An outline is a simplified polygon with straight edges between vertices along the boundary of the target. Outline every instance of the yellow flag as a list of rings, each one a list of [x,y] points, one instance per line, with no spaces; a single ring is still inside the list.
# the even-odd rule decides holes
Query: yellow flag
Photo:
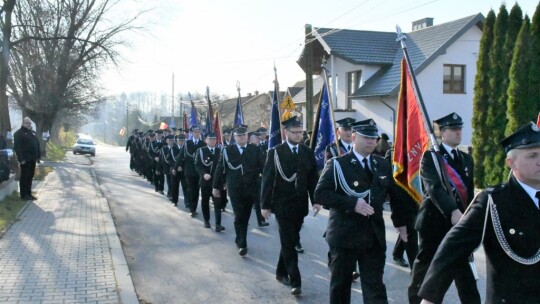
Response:
[[[294,110],[296,108],[292,99],[290,96],[287,96],[283,101],[280,106],[280,108],[290,110]]]

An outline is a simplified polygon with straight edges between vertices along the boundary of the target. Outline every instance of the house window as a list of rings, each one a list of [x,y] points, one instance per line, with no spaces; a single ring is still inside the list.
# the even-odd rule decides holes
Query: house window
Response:
[[[359,71],[355,71],[347,73],[348,81],[348,87],[347,91],[348,95],[346,109],[352,109],[352,98],[348,97],[353,95],[356,91],[363,84],[361,83],[362,77],[362,72],[360,69]]]
[[[465,65],[460,65],[446,64],[444,65],[443,86],[443,93],[450,94],[465,94],[465,89],[464,85],[465,83],[464,79],[465,71]]]

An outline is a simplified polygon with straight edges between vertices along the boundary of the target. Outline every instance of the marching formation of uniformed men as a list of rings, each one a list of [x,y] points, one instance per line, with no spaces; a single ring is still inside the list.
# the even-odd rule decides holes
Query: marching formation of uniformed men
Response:
[[[217,146],[216,134],[210,133],[203,137],[199,126],[191,126],[189,140],[183,133],[176,136],[166,134],[164,143],[158,131],[139,132],[135,129],[125,148],[130,154],[130,168],[153,183],[156,191],[163,194],[165,181],[168,189],[167,196],[177,206],[181,186],[185,204],[192,217],[196,217],[200,191],[204,226],[211,229],[210,200],[214,203],[215,230],[219,232],[225,229],[221,224],[221,214],[230,198],[234,214],[235,243],[240,257],[248,254],[248,224],[252,209],[256,210],[259,227],[268,226],[267,219],[274,213],[281,243],[275,274],[279,282],[291,287],[291,295],[302,295],[302,282],[298,261],[300,231],[311,201],[315,216],[322,206],[330,211],[325,236],[329,247],[328,258],[330,303],[350,303],[352,282],[359,276],[364,303],[388,303],[386,288],[383,280],[386,255],[386,243],[383,204],[388,201],[391,208],[391,219],[399,234],[398,244],[403,244],[412,270],[408,293],[409,303],[441,303],[451,283],[455,282],[462,303],[480,303],[473,253],[480,245],[484,246],[487,265],[487,303],[540,303],[540,208],[540,131],[534,123],[527,124],[500,142],[507,154],[506,162],[511,171],[509,182],[484,190],[474,198],[472,157],[459,149],[463,125],[462,118],[454,112],[434,121],[440,129],[441,143],[437,148],[425,151],[420,166],[420,175],[425,196],[420,206],[393,180],[391,163],[375,151],[380,137],[376,123],[371,119],[359,121],[349,118],[337,121],[337,143],[326,147],[326,164],[319,178],[313,151],[304,144],[301,119],[294,117],[282,122],[285,138],[281,144],[268,150],[266,128],[248,134],[246,125],[224,131],[223,147]]]

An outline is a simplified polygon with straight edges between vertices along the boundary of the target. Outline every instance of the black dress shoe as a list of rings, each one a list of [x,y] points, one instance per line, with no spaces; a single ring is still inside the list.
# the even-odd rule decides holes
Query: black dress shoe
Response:
[[[295,250],[299,253],[304,253],[304,249],[302,247],[300,243],[299,243],[295,246]]]
[[[29,195],[29,199],[34,200],[38,200],[38,198],[32,195]]]
[[[215,231],[218,232],[225,230],[225,227],[221,226],[220,224],[216,224],[215,227]]]
[[[265,227],[269,226],[269,223],[265,222],[260,222],[258,225],[259,228]]]
[[[292,288],[291,293],[292,295],[297,296],[301,295],[302,293],[302,291],[301,287],[294,287],[296,288]]]
[[[360,277],[360,274],[358,272],[354,271],[352,274],[352,280],[355,281]]]
[[[207,221],[204,222],[204,227],[207,228],[211,228],[211,226],[209,222]]]
[[[290,286],[291,285],[290,280],[287,276],[276,276],[276,280],[283,284],[287,286]]]
[[[393,257],[394,263],[400,266],[405,267],[409,267],[409,265],[405,260],[404,258],[400,257]]]
[[[191,218],[192,218],[196,217],[196,213],[194,212],[190,212],[190,214],[189,214]]]
[[[239,248],[239,251],[238,252],[240,256],[244,256],[246,255],[248,251],[246,247],[242,247],[244,248]]]

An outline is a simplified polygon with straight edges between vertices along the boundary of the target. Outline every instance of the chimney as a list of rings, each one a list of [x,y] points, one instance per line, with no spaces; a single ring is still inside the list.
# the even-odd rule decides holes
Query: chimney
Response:
[[[257,90],[254,92],[255,96],[258,96],[259,95],[259,91]]]
[[[252,95],[252,93],[250,91],[248,94],[248,97],[251,97]]]
[[[433,26],[433,18],[424,18],[413,22],[412,25],[412,31],[414,31],[422,29]]]

